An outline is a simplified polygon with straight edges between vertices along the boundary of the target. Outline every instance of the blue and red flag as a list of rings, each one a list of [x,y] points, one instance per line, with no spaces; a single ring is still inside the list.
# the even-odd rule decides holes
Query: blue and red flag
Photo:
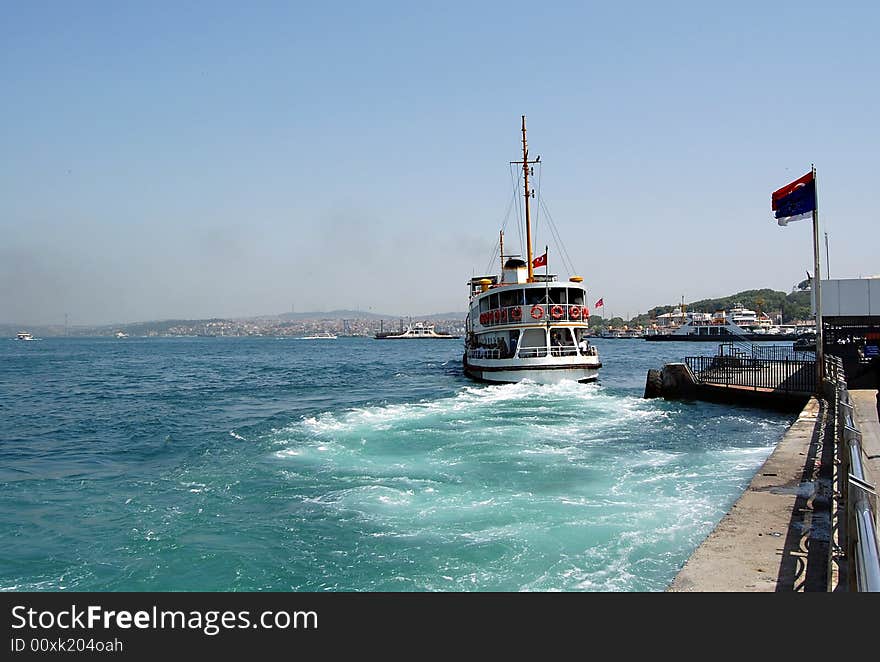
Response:
[[[771,197],[772,209],[779,225],[784,226],[793,221],[800,220],[810,217],[811,213],[817,209],[816,190],[814,172],[811,172],[774,192]]]

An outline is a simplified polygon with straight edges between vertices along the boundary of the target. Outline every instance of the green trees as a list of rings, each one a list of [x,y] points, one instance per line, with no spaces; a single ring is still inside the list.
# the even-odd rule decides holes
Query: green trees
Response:
[[[700,300],[685,304],[686,310],[691,311],[712,313],[718,310],[726,310],[738,303],[747,308],[765,313],[772,316],[782,314],[782,323],[790,323],[796,320],[811,319],[811,291],[796,291],[788,294],[770,289],[756,289],[743,291],[726,297]],[[653,307],[646,314],[641,314],[628,321],[616,317],[610,320],[593,315],[590,320],[590,326],[621,326],[625,323],[631,326],[649,326],[659,315],[673,311],[677,305],[667,305]]]

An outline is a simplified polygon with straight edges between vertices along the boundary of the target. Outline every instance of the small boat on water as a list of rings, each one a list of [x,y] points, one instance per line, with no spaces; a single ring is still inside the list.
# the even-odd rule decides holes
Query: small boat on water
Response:
[[[375,335],[375,339],[457,339],[461,336],[443,333],[439,333],[435,330],[435,326],[418,322],[407,326],[405,330],[399,333],[391,333],[381,332]]]
[[[323,339],[337,339],[337,335],[333,334],[329,332],[319,332],[313,335],[301,337],[300,339],[308,340]]]
[[[19,332],[16,336],[16,340],[29,341],[34,341],[35,339],[31,333],[27,332]]]
[[[566,281],[560,281],[549,270],[546,252],[535,259],[533,254],[529,200],[534,194],[528,179],[540,158],[529,159],[526,137],[526,120],[522,116],[522,160],[511,163],[521,165],[524,187],[525,261],[517,255],[504,255],[503,234],[499,243],[501,274],[471,278],[469,282],[469,310],[466,320],[466,336],[463,366],[464,373],[474,380],[499,383],[510,383],[528,380],[543,384],[572,380],[585,383],[596,381],[601,365],[596,347],[589,343],[587,292],[581,276],[573,275]],[[545,266],[545,274],[535,274],[535,267]]]

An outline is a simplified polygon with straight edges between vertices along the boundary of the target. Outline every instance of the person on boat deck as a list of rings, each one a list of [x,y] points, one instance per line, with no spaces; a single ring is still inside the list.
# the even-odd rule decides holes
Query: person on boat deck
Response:
[[[500,353],[500,357],[506,357],[508,350],[507,345],[504,339],[499,337],[497,341],[496,346]]]
[[[588,340],[586,336],[582,336],[578,346],[580,351],[582,355],[586,355],[589,353],[589,349],[590,345]]]
[[[558,332],[553,332],[551,336],[551,344],[554,346],[562,346],[563,344],[561,336]]]

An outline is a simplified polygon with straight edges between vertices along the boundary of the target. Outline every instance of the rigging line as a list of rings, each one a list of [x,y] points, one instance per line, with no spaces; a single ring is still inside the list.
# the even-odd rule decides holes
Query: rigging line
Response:
[[[548,224],[562,254],[565,265],[569,270],[570,273],[576,273],[573,267],[573,263],[562,241],[555,223],[552,219],[552,216],[543,201],[541,203],[544,208],[545,213],[548,219]]]
[[[521,194],[521,183],[518,172],[515,173],[512,163],[510,170],[511,178],[514,185],[514,193],[516,201],[517,221],[516,225],[519,239],[520,255],[526,255],[525,244],[523,233],[522,220],[524,217],[523,202]]]
[[[505,229],[510,217],[510,213],[516,198],[516,193],[515,190],[510,200],[503,220],[501,224],[502,233]],[[499,241],[496,241],[492,251],[491,257],[485,273],[490,273],[495,260],[495,257],[498,251],[500,245]],[[502,264],[500,268],[504,268]]]
[[[539,214],[540,206],[542,202],[541,190],[541,183],[542,169],[539,164],[538,183],[536,190],[537,201],[538,203],[535,210],[534,233],[534,237],[537,238],[539,229]]]
[[[544,204],[544,210],[549,220],[549,223],[552,229],[557,242],[559,243],[560,249],[570,273],[575,273],[573,262],[562,240],[557,227],[553,220],[548,208]]]

